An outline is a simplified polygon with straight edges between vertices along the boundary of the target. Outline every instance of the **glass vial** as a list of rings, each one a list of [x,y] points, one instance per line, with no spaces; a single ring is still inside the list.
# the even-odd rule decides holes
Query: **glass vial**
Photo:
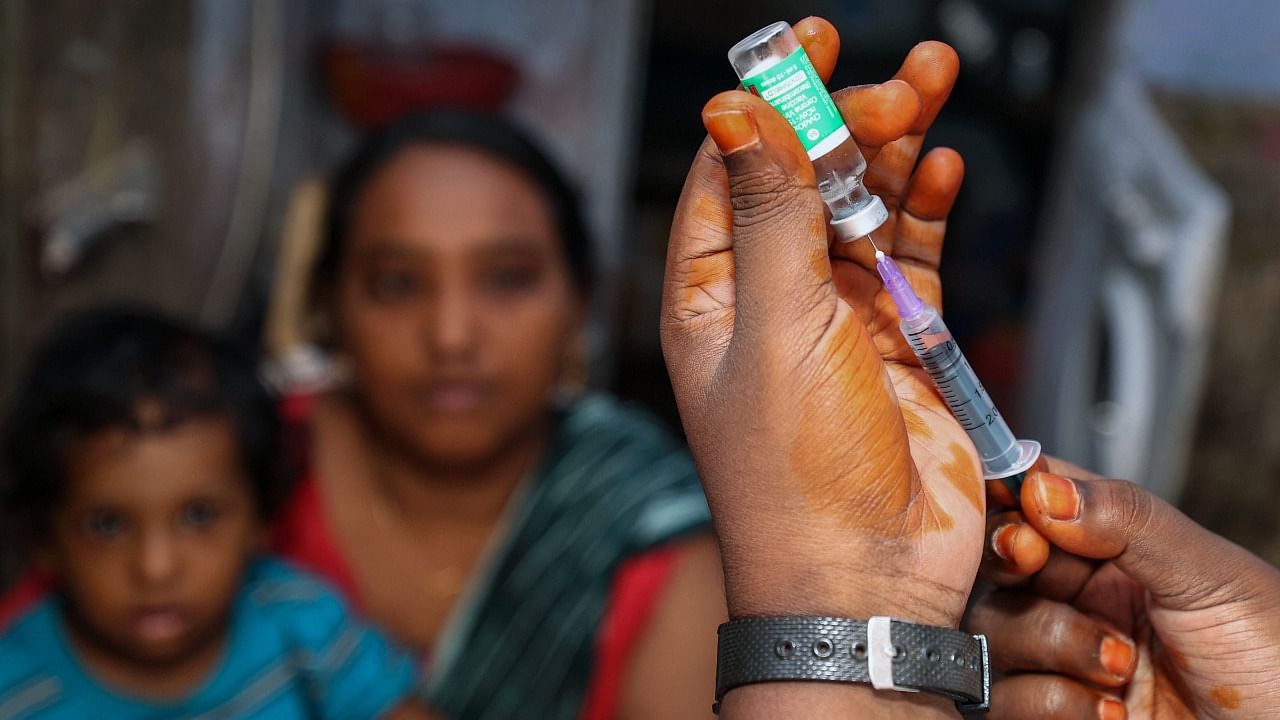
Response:
[[[830,211],[832,227],[842,241],[851,241],[868,235],[887,220],[887,210],[881,198],[869,193],[863,184],[866,163],[834,103],[789,24],[779,21],[754,33],[735,45],[727,56],[745,89],[767,101],[783,115],[795,130],[813,164],[820,193]]]

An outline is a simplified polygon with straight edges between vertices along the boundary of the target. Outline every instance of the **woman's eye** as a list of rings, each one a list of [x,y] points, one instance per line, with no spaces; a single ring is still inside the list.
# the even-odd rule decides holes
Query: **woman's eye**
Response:
[[[127,529],[127,522],[120,513],[110,510],[98,510],[90,513],[85,521],[85,529],[90,536],[99,540],[114,540],[123,535]]]
[[[419,288],[418,278],[412,273],[400,271],[381,271],[372,274],[367,281],[368,294],[377,301],[393,301],[405,298],[415,293]]]
[[[516,291],[528,289],[536,285],[539,279],[539,272],[536,267],[528,266],[512,266],[495,268],[487,272],[485,282],[491,289],[504,292],[509,291]]]
[[[194,501],[186,505],[182,510],[180,520],[181,524],[185,527],[196,529],[206,529],[216,521],[220,515],[219,509],[214,503],[207,501]]]

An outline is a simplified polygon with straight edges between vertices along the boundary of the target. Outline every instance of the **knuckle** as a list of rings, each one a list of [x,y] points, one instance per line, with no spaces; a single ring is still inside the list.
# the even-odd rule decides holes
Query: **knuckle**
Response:
[[[1026,647],[1029,662],[1043,669],[1058,672],[1078,672],[1093,666],[1091,660],[1100,641],[1098,629],[1093,622],[1064,605],[1042,603],[1036,607],[1031,624],[1031,632],[1027,634]]]
[[[1035,631],[1030,637],[1042,639],[1039,645],[1049,651],[1050,655],[1055,655],[1071,647],[1077,635],[1077,629],[1061,611],[1054,605],[1043,604],[1037,608],[1035,615]],[[1058,664],[1053,657],[1046,658],[1047,664],[1055,666]]]
[[[1074,701],[1073,688],[1064,681],[1055,679],[1046,681],[1042,684],[1040,697],[1042,705],[1042,713],[1039,717],[1056,719],[1060,718],[1064,719],[1072,717],[1071,712]]]

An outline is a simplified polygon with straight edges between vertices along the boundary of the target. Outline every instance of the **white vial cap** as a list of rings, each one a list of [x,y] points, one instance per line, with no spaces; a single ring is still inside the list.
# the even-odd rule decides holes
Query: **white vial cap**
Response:
[[[887,221],[888,217],[887,208],[879,196],[871,195],[870,200],[864,206],[848,216],[832,221],[831,224],[842,241],[849,242],[869,235]]]

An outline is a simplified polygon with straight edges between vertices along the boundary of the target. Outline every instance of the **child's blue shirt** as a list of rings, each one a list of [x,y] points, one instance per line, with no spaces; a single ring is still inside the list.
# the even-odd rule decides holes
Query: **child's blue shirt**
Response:
[[[314,718],[328,720],[371,720],[382,715],[413,694],[417,672],[412,656],[392,646],[384,636],[352,616],[339,596],[322,582],[279,561],[267,558],[256,560],[235,600],[224,657],[201,687],[183,701],[151,701],[111,689],[92,678],[76,657],[66,635],[56,595],[49,596],[16,620],[0,640],[0,720],[196,720],[288,720]]]

